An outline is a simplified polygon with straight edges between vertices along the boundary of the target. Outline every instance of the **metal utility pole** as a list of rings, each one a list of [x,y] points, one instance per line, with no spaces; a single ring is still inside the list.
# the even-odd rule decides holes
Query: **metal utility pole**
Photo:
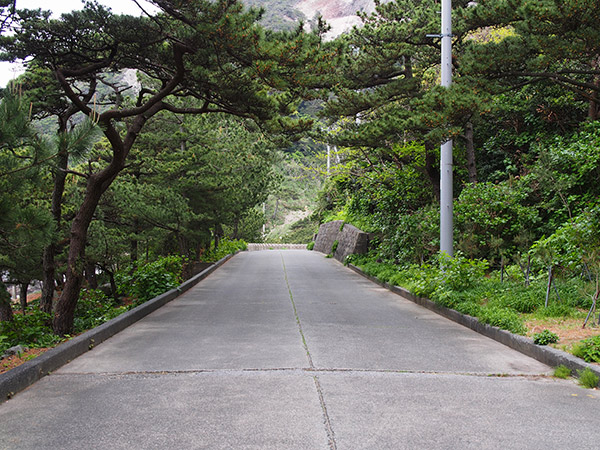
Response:
[[[453,256],[453,158],[452,154],[453,150],[453,140],[448,140],[441,145],[440,186],[440,252],[444,252],[451,257]],[[442,0],[441,4],[442,8],[441,15],[441,85],[448,88],[452,82],[452,36],[451,13],[451,0]]]

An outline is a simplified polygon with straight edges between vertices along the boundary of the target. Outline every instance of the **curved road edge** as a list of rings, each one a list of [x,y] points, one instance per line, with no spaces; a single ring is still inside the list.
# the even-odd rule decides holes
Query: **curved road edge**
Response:
[[[385,283],[372,276],[366,274],[358,267],[348,263],[349,268],[362,276],[400,296],[440,315],[507,346],[527,356],[534,358],[540,362],[552,367],[563,365],[575,372],[588,368],[600,377],[600,367],[586,362],[566,352],[550,347],[537,345],[530,339],[490,325],[479,322],[476,318],[461,313],[455,310],[441,306],[429,299],[417,296],[404,288]]]
[[[109,321],[49,350],[38,357],[0,375],[0,403],[4,402],[42,378],[109,338],[178,297],[182,293],[187,291],[209,275],[235,255],[230,254],[188,280],[176,288],[168,291]]]

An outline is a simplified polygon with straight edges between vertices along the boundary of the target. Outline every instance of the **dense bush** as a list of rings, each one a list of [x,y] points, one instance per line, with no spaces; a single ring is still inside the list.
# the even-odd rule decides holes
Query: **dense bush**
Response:
[[[50,314],[42,312],[36,308],[31,307],[27,309],[26,314],[15,314],[13,320],[0,322],[0,354],[4,353],[5,349],[18,345],[30,348],[47,347],[59,343],[62,339],[54,334],[50,325],[52,319]]]
[[[508,308],[490,307],[488,308],[480,308],[479,313],[477,317],[481,322],[504,329],[516,334],[525,334],[527,330],[524,326],[522,320],[516,312]]]
[[[600,335],[584,340],[574,346],[572,351],[574,355],[583,359],[587,362],[596,362],[600,363]]]
[[[451,258],[444,254],[439,257],[439,263],[441,268],[440,273],[440,281],[452,290],[464,290],[472,286],[483,278],[488,268],[488,264],[486,260],[468,259],[458,250],[455,255]]]
[[[523,314],[529,314],[537,318],[560,317],[576,317],[581,315],[581,308],[590,308],[591,297],[584,291],[592,286],[580,277],[557,280],[556,285],[560,300],[552,289],[550,303],[545,308],[545,298],[547,286],[547,273],[531,274],[529,286],[525,284],[523,274],[517,269],[509,268],[508,273],[503,281],[497,271],[489,272],[486,260],[474,260],[467,258],[459,252],[454,259],[443,257],[434,259],[434,263],[419,265],[415,264],[401,265],[381,261],[375,251],[363,256],[352,255],[349,262],[360,267],[365,273],[391,285],[401,286],[418,296],[426,297],[441,305],[478,318],[482,322],[520,334],[526,333]]]
[[[76,307],[74,321],[74,333],[80,333],[93,328],[121,314],[127,310],[128,307],[116,305],[113,300],[107,297],[102,291],[89,289],[82,291]]]
[[[456,224],[458,232],[459,248],[472,258],[492,258],[499,262],[502,255],[511,255],[528,250],[528,246],[522,248],[522,244],[527,244],[523,239],[524,232],[528,230],[533,233],[536,225],[539,221],[538,213],[536,208],[529,207],[526,203],[530,190],[526,184],[517,180],[509,180],[501,183],[480,183],[466,187],[462,191],[456,203]]]
[[[100,290],[83,290],[78,301],[75,312],[73,332],[77,334],[98,326],[107,321],[116,317],[129,309],[179,285],[182,281],[183,258],[179,256],[160,257],[157,261],[141,265],[131,274],[118,272],[116,276],[120,291],[134,298],[133,303],[128,306],[118,305]],[[29,348],[51,347],[63,340],[54,334],[51,327],[52,315],[42,312],[36,307],[29,307],[25,314],[15,314],[13,321],[0,322],[0,354],[9,348],[18,345]]]
[[[559,339],[558,335],[546,329],[541,332],[537,333],[533,336],[533,340],[536,345],[547,345],[551,343],[557,343]]]
[[[183,270],[184,258],[177,255],[161,257],[155,261],[140,265],[133,273],[118,273],[116,277],[118,287],[120,292],[135,299],[135,304],[140,304],[178,286],[183,280],[182,274]]]
[[[590,368],[586,368],[586,369],[578,371],[578,381],[580,385],[586,388],[593,389],[597,387],[600,379]]]
[[[203,262],[215,262],[230,254],[232,254],[238,251],[243,251],[247,249],[247,243],[242,240],[232,240],[224,238],[219,241],[219,246],[215,249],[212,248],[203,253],[200,259]]]

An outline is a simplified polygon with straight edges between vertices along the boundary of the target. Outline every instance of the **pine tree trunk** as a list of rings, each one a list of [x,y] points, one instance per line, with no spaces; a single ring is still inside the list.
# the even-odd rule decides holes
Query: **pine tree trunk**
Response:
[[[41,311],[48,313],[52,311],[54,293],[55,289],[55,244],[51,243],[44,249],[42,262],[43,268],[42,293],[40,299],[40,303],[39,307]]]
[[[88,230],[98,204],[103,193],[107,190],[124,166],[128,155],[146,121],[165,108],[164,104],[160,100],[171,93],[184,78],[183,55],[186,50],[183,46],[175,46],[175,55],[177,62],[177,75],[166,84],[161,92],[154,97],[154,102],[147,108],[140,107],[139,115],[131,116],[127,114],[120,116],[118,112],[111,110],[107,111],[96,117],[98,122],[110,144],[112,149],[112,157],[109,164],[99,172],[91,174],[87,179],[86,190],[83,201],[71,224],[69,249],[67,258],[66,279],[61,295],[57,301],[53,323],[54,332],[61,336],[71,333],[73,327],[74,313],[83,280],[83,271],[85,263],[84,253]],[[81,108],[85,103],[78,100],[72,91],[63,72],[57,69],[56,74],[59,82],[65,89],[71,100]],[[133,117],[128,123],[127,133],[123,139],[120,132],[115,129],[113,120],[119,121],[125,117]]]
[[[55,259],[57,251],[57,247],[54,237],[53,240],[44,250],[43,255],[43,269],[42,292],[39,309],[49,314],[52,310],[55,287],[55,280],[56,268]],[[51,205],[51,211],[55,225],[55,231],[59,232],[62,219],[62,204],[68,165],[69,157],[67,149],[60,149],[57,158],[57,169],[54,175],[54,184]],[[59,132],[66,132],[66,121],[59,121]]]
[[[595,121],[599,118],[600,112],[600,104],[597,91],[593,91],[589,103],[588,113],[588,117],[590,121]],[[592,62],[592,67],[596,69],[600,68],[600,57]],[[596,87],[600,87],[600,77],[595,75],[593,83],[594,83]]]
[[[0,280],[0,321],[13,321],[13,314],[10,299],[11,297],[9,293],[5,284]]]
[[[56,304],[53,325],[55,333],[61,336],[71,333],[73,325],[74,313],[79,296],[83,280],[83,272],[85,264],[84,254],[87,232],[95,210],[102,194],[101,183],[95,182],[92,175],[89,180],[84,201],[72,222],[70,244],[67,261],[66,280],[63,290]]]
[[[427,142],[426,141],[425,146],[426,155],[425,153],[425,171],[429,179],[432,186],[434,196],[437,202],[441,201],[440,200],[440,175],[439,171],[435,166],[435,156],[433,152],[433,145]]]
[[[54,240],[44,249],[44,253],[42,261],[44,277],[42,281],[42,296],[40,299],[40,309],[48,313],[52,311],[52,302],[54,298],[54,291],[56,287],[55,281],[56,273],[56,260],[57,246]],[[51,209],[56,231],[60,229],[62,218],[62,202],[65,186],[66,172],[68,161],[68,156],[64,157],[59,157],[59,168],[55,176],[54,183],[54,189],[52,193],[52,202]]]
[[[19,284],[20,290],[20,301],[22,313],[24,314],[26,313],[29,282],[23,282]]]
[[[53,324],[54,332],[61,336],[71,333],[73,325],[74,313],[84,278],[83,273],[85,265],[85,257],[84,253],[88,230],[95,211],[102,195],[109,187],[123,167],[130,147],[133,143],[132,139],[128,145],[113,139],[113,158],[110,164],[102,171],[91,175],[87,180],[86,192],[81,206],[72,222],[70,234],[70,245],[67,259],[66,280],[61,295],[56,304]]]
[[[133,267],[135,266],[139,257],[138,252],[139,254],[139,245],[138,240],[136,235],[130,240],[130,261]],[[133,229],[135,234],[137,235],[139,227],[139,222],[136,217],[133,222]]]
[[[98,288],[98,284],[96,274],[96,266],[94,262],[88,260],[86,261],[85,270],[85,277],[87,281],[89,289],[96,289]]]
[[[477,177],[477,171],[475,150],[474,143],[474,135],[473,124],[470,122],[468,122],[465,127],[466,151],[467,167],[470,184],[476,184],[478,180]]]

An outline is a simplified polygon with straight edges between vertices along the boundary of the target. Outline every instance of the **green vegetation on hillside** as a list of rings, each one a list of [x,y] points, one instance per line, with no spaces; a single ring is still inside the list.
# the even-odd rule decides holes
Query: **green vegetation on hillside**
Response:
[[[307,19],[300,12],[295,9],[297,1],[293,0],[244,0],[244,4],[250,7],[258,8],[262,8],[264,11],[261,22],[265,27],[275,30],[289,30],[297,27],[299,21]]]

